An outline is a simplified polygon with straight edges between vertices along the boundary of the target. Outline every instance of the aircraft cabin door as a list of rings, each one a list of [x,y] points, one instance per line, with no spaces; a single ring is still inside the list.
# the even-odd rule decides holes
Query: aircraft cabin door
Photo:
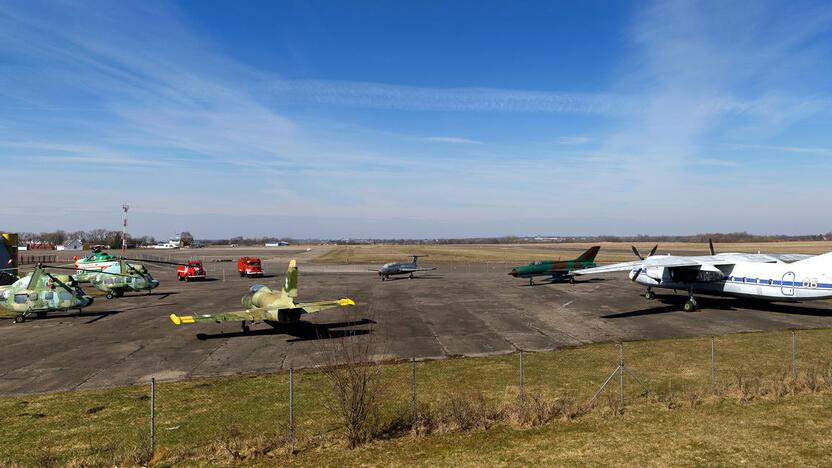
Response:
[[[782,280],[781,287],[781,291],[784,296],[794,296],[795,292],[795,288],[794,288],[796,277],[795,272],[788,272],[783,275]]]

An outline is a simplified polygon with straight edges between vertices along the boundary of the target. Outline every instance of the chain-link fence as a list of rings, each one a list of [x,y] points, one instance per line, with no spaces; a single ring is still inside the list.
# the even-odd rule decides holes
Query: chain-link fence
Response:
[[[585,409],[600,404],[620,411],[641,399],[682,397],[696,391],[698,395],[726,393],[730,391],[747,392],[748,382],[770,387],[809,377],[814,379],[821,370],[828,379],[830,350],[822,345],[828,331],[802,331],[759,334],[744,334],[666,341],[657,350],[654,342],[611,343],[550,352],[523,352],[483,358],[461,358],[432,361],[418,360],[371,366],[375,371],[372,391],[377,410],[365,423],[374,425],[374,430],[393,432],[411,428],[425,411],[472,411],[458,406],[490,402],[495,408],[502,404],[523,403],[529,399],[555,401]],[[339,395],[326,369],[293,369],[286,375],[237,378],[253,381],[246,392],[235,391],[228,393],[222,382],[196,382],[184,385],[215,387],[208,402],[182,391],[182,384],[171,387],[156,384],[156,394],[146,400],[149,407],[155,401],[155,447],[180,444],[192,436],[185,431],[176,432],[186,425],[217,428],[219,433],[235,435],[277,433],[297,444],[344,434],[344,409],[337,400],[357,395]]]
[[[828,344],[831,330],[801,330],[653,341],[597,344],[546,352],[519,352],[504,355],[368,364],[363,360],[371,350],[352,353],[348,341],[315,351],[321,367],[300,369],[278,374],[232,376],[202,380],[154,383],[120,390],[99,390],[44,396],[39,403],[3,401],[7,428],[18,437],[28,437],[34,446],[59,434],[68,451],[81,450],[89,460],[112,460],[107,456],[133,446],[135,453],[163,453],[166,460],[241,458],[288,448],[318,446],[351,439],[361,440],[407,433],[462,430],[503,422],[514,424],[540,424],[559,418],[574,418],[590,410],[618,414],[633,405],[661,403],[670,406],[712,398],[776,398],[802,391],[832,391],[832,361]],[[40,425],[15,427],[14,413],[39,418]],[[9,452],[12,461],[29,459],[30,451]]]

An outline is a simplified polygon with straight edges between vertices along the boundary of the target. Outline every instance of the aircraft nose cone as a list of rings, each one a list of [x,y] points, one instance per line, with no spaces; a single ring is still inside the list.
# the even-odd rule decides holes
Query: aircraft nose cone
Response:
[[[514,277],[516,277],[518,273],[516,269],[513,269],[507,274]]]

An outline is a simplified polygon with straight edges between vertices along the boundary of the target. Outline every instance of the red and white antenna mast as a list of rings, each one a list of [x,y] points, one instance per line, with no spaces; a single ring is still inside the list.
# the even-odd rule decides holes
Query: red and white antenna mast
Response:
[[[125,203],[122,205],[123,213],[123,222],[122,241],[122,245],[121,252],[122,250],[122,255],[126,255],[127,243],[127,235],[128,219],[128,215],[129,205]]]

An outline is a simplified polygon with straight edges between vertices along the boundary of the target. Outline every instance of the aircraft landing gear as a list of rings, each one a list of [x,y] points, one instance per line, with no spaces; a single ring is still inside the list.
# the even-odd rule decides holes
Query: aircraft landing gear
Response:
[[[649,288],[648,288],[644,295],[645,298],[649,300],[655,299],[656,298],[656,294]]]
[[[697,302],[693,296],[692,290],[689,290],[689,299],[685,303],[683,306],[683,310],[686,312],[692,312],[696,310],[697,310],[698,306]]]
[[[242,322],[242,332],[245,333],[249,333],[250,331],[250,326],[249,326],[246,321]]]
[[[570,284],[575,284],[575,280],[574,276],[570,276],[569,279]]]
[[[26,321],[26,317],[25,314],[18,314],[14,319],[14,323],[22,323]]]
[[[529,280],[529,286],[533,286],[534,285],[533,281],[533,277],[530,277]]]
[[[413,279],[414,278],[413,273],[410,273],[409,275],[409,279]]]
[[[113,299],[115,296],[114,292],[112,291],[108,291],[106,295],[106,298],[109,300]]]

